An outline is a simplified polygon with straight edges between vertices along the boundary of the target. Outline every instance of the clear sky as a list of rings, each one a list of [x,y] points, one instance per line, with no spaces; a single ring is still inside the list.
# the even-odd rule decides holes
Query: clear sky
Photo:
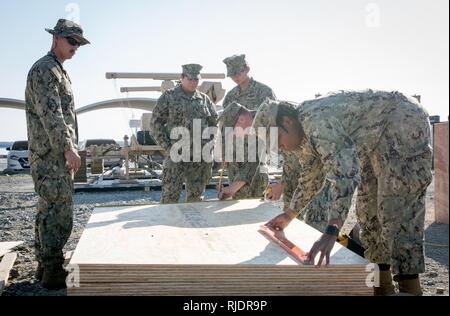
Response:
[[[346,89],[363,89],[398,90],[407,94],[418,94],[422,96],[422,103],[430,114],[441,115],[441,121],[447,120],[449,100],[449,0],[382,0],[376,1],[354,0],[276,0],[222,0],[156,1],[132,0],[128,1],[110,0],[73,1],[39,0],[0,0],[0,97],[23,99],[27,73],[32,64],[49,50],[52,37],[43,29],[53,27],[59,17],[78,20],[85,30],[85,35],[93,44],[79,49],[76,56],[64,64],[72,79],[77,108],[94,102],[126,96],[119,92],[120,86],[155,85],[154,81],[105,80],[105,72],[117,71],[138,72],[179,72],[182,64],[195,62],[204,65],[204,72],[225,72],[224,58],[233,54],[246,53],[253,77],[273,88],[278,98],[298,102],[314,98],[314,94]],[[105,137],[119,140],[129,132],[128,119],[139,118],[142,111],[125,109],[110,109],[79,115],[80,139]],[[23,111],[0,108],[0,142],[27,138],[25,116]],[[132,93],[129,97],[158,97],[153,93]],[[227,90],[235,86],[229,78],[221,82]]]

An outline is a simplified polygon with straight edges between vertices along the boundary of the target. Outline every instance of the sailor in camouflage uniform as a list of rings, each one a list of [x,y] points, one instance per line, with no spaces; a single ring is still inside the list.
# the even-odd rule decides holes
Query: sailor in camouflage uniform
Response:
[[[210,161],[205,161],[202,156],[198,161],[194,161],[194,141],[200,141],[194,138],[193,129],[194,119],[201,120],[201,130],[210,127],[216,127],[218,117],[214,105],[207,95],[197,90],[198,84],[201,78],[200,73],[202,66],[197,64],[182,65],[181,83],[174,88],[164,92],[158,100],[153,112],[151,123],[151,132],[158,144],[164,148],[167,154],[163,166],[162,189],[161,203],[178,203],[182,189],[183,181],[185,182],[187,202],[193,202],[200,201],[205,188],[211,177],[212,153]],[[170,154],[170,150],[177,141],[170,138],[171,130],[177,127],[186,127],[190,133],[190,161],[174,162]],[[207,143],[215,138],[213,133],[211,139],[201,139],[201,149]]]
[[[225,97],[222,105],[224,109],[233,102],[236,102],[244,106],[250,110],[257,110],[258,108],[266,98],[274,100],[276,99],[275,95],[271,88],[255,80],[249,76],[250,67],[245,59],[245,54],[240,55],[234,55],[223,60],[227,68],[227,76],[232,78],[231,79],[238,85],[228,92]]]
[[[233,149],[237,149],[234,161],[224,163],[228,170],[228,178],[229,186],[224,188],[219,188],[219,198],[224,199],[230,197],[235,199],[239,199],[263,197],[264,192],[268,184],[269,179],[266,165],[260,161],[257,151],[257,141],[254,147],[250,147],[253,152],[250,156],[255,159],[249,161],[249,146],[248,135],[240,135],[236,131],[232,136],[234,146]],[[248,109],[242,105],[238,104],[237,102],[233,102],[222,112],[219,118],[219,129],[223,130],[224,127],[232,128],[239,128],[244,129],[251,126],[256,112]],[[238,150],[242,150],[242,161],[237,161],[238,154]],[[242,147],[239,146],[239,138],[242,143]]]
[[[234,102],[244,106],[248,109],[256,111],[266,98],[275,100],[276,96],[270,87],[255,80],[248,76],[250,69],[244,55],[234,55],[223,60],[227,68],[227,75],[238,85],[228,92],[223,103],[223,108],[225,109]],[[297,186],[301,173],[301,167],[295,155],[290,153],[282,153],[283,157],[283,173],[281,181],[277,183],[270,184],[271,192],[267,194],[267,198],[271,200],[279,200],[282,194],[285,207],[289,206],[293,193]],[[323,231],[327,223],[326,214],[321,207],[323,198],[321,194],[320,196],[316,197],[311,205],[299,215],[299,218],[318,230]],[[229,171],[238,167],[238,164],[232,162],[228,164]]]
[[[357,206],[357,216],[361,231],[361,239],[366,249],[365,257],[380,267],[380,286],[375,288],[375,294],[394,294],[391,271],[395,274],[394,280],[398,282],[400,292],[416,295],[422,295],[418,274],[424,272],[423,238],[424,234],[425,198],[426,189],[432,178],[431,167],[430,127],[427,113],[415,100],[397,92],[369,91],[362,92],[342,92],[302,103],[298,108],[286,102],[266,102],[261,107],[255,118],[254,126],[279,126],[279,149],[293,152],[298,156],[303,170],[289,209],[269,222],[275,229],[284,229],[310,202],[324,188],[324,181],[329,180],[332,186],[327,194],[328,225],[324,234],[311,248],[307,259],[312,261],[320,251],[319,266],[324,258],[328,261],[338,233],[347,215],[354,190],[358,187]]]
[[[225,137],[224,127],[234,127],[235,122],[238,126],[241,119],[244,124],[246,118],[253,117],[253,110],[257,110],[260,104],[267,98],[275,100],[275,95],[271,88],[263,84],[258,82],[249,76],[250,68],[243,54],[228,57],[223,60],[227,68],[227,75],[238,85],[226,94],[222,105],[224,109],[221,122],[222,144],[224,153]],[[245,151],[244,162],[239,162],[231,161],[226,163],[228,174],[229,182],[236,184],[224,189],[223,195],[219,191],[219,195],[225,197],[230,196],[230,192],[235,193],[234,198],[238,199],[256,197],[262,196],[267,185],[266,176],[268,177],[265,164],[261,164],[258,168],[259,160],[256,162],[248,162],[247,150]],[[237,172],[244,165],[248,167],[246,174],[243,178],[244,171]],[[248,148],[248,138],[245,136],[244,143],[245,148]],[[261,185],[265,182],[265,187],[261,190]],[[226,109],[233,104],[231,111]],[[248,184],[240,189],[244,182]],[[239,118],[238,112],[244,114]],[[260,170],[255,174],[252,170]],[[262,172],[259,176],[256,174]],[[244,128],[247,126],[240,126]]]
[[[78,47],[90,43],[83,36],[83,31],[80,26],[68,20],[60,19],[54,29],[45,29],[54,36],[51,51],[33,65],[28,75],[25,95],[27,127],[29,144],[29,156],[32,176],[38,198],[37,213],[35,227],[35,250],[38,266],[36,277],[41,280],[44,287],[51,289],[64,288],[66,274],[62,266],[64,259],[62,250],[71,233],[73,218],[73,179],[72,174],[77,171],[80,165],[80,158],[77,153],[78,135],[77,120],[74,108],[74,98],[72,92],[70,79],[62,65],[64,61],[73,57]]]

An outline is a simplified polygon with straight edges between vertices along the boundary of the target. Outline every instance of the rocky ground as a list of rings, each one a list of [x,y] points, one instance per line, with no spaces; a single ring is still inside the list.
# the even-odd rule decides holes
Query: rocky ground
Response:
[[[11,272],[10,284],[2,295],[8,296],[15,295],[66,295],[65,290],[59,291],[47,291],[41,287],[34,277],[34,271],[37,265],[34,259],[33,243],[34,239],[34,222],[37,199],[33,189],[33,184],[29,175],[19,174],[10,176],[0,175],[0,241],[25,241],[22,245],[17,248],[18,258]],[[425,295],[448,295],[449,276],[448,271],[448,225],[434,223],[433,206],[433,185],[431,184],[427,198],[426,235],[426,272],[421,276]],[[102,205],[135,204],[147,204],[159,201],[160,192],[129,191],[114,192],[76,193],[75,198],[74,226],[72,234],[65,248],[66,251],[74,250],[79,239],[94,207]],[[208,190],[205,197],[209,199],[216,197],[215,190]],[[354,220],[354,213],[347,224],[348,227]]]

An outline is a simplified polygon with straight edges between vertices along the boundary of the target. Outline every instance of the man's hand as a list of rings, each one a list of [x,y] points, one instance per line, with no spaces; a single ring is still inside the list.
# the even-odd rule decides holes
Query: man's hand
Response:
[[[326,260],[326,265],[329,265],[331,252],[335,244],[337,237],[336,235],[326,234],[328,233],[323,233],[319,240],[315,242],[307,255],[306,261],[313,265],[316,257],[319,252],[321,253],[317,266],[320,267],[322,264],[324,257]],[[342,220],[338,219],[331,219],[327,222],[329,226],[336,226],[337,229],[340,229],[343,225]]]
[[[81,163],[81,159],[77,152],[73,150],[68,150],[64,152],[64,156],[66,160],[67,169],[72,170],[76,173],[80,167]]]
[[[231,198],[247,183],[243,181],[235,181],[229,186],[225,188],[222,188],[218,194],[218,196],[220,200],[225,199],[231,197]]]
[[[218,197],[221,201],[222,200],[232,197],[231,198],[233,197],[235,193],[229,185],[228,187],[223,187],[219,192]]]
[[[280,183],[272,183],[274,184],[269,184],[269,188],[272,190],[268,190],[268,192],[266,195],[266,199],[273,201],[278,201],[281,197],[282,194],[284,190],[284,184]]]
[[[326,259],[326,265],[328,265],[330,261],[330,253],[333,248],[336,241],[336,236],[324,233],[319,240],[315,242],[307,255],[306,262],[311,263],[309,264],[314,264],[315,258],[320,251],[321,254],[317,266],[320,267],[322,263],[324,258]]]
[[[265,224],[269,227],[276,230],[280,231],[284,230],[297,215],[292,209],[286,209],[285,212],[277,216],[271,220],[267,223]]]

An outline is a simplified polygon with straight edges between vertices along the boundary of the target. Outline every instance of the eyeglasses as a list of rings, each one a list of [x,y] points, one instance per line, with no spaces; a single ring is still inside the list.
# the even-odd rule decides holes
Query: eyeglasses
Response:
[[[72,46],[80,47],[81,45],[77,40],[71,37],[66,37],[67,42]]]

